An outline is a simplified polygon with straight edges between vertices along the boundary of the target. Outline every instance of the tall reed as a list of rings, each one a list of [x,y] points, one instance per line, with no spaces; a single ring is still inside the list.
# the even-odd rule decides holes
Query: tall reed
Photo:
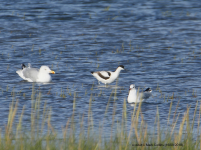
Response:
[[[113,110],[112,114],[110,136],[106,138],[104,130],[104,125],[105,119],[101,122],[99,122],[99,127],[94,128],[94,125],[92,109],[93,95],[90,96],[87,116],[81,114],[80,122],[76,123],[74,120],[76,109],[76,93],[74,92],[73,114],[66,122],[66,126],[62,129],[63,136],[59,137],[56,130],[54,128],[51,123],[51,108],[47,108],[46,102],[42,107],[41,102],[42,95],[40,91],[36,92],[33,83],[31,101],[32,101],[30,118],[31,118],[29,130],[25,130],[23,126],[23,116],[26,106],[24,106],[20,114],[18,112],[18,100],[13,99],[9,109],[8,121],[5,127],[5,130],[1,130],[0,143],[0,149],[15,150],[41,150],[46,149],[50,150],[55,149],[71,149],[69,150],[77,149],[81,150],[86,149],[92,149],[96,150],[109,149],[111,150],[122,149],[128,150],[133,149],[156,149],[160,150],[165,149],[173,149],[177,150],[184,149],[201,149],[201,140],[199,130],[200,121],[201,105],[197,102],[194,112],[194,116],[189,116],[190,107],[188,106],[186,111],[183,115],[180,124],[178,121],[181,114],[177,113],[179,105],[177,104],[175,111],[172,108],[173,102],[170,103],[169,112],[167,115],[167,127],[161,129],[160,120],[160,113],[158,108],[156,112],[155,128],[157,130],[151,131],[149,130],[141,110],[142,103],[134,104],[133,110],[131,118],[128,117],[127,107],[127,103],[125,98],[122,108],[122,112],[121,121],[115,121],[116,111],[116,103],[115,103],[118,90],[116,89],[112,91],[105,110],[105,116],[107,116],[109,103],[114,96]],[[197,122],[197,136],[193,135],[195,122]],[[175,130],[176,125],[179,126],[179,130]],[[196,118],[197,110],[199,111],[198,118]],[[84,121],[86,116],[87,118],[87,122]],[[173,119],[171,116],[173,112]],[[126,121],[130,119],[130,122]]]

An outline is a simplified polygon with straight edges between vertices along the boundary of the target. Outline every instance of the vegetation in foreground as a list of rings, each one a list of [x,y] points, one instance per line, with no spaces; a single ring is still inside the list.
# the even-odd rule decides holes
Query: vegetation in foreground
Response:
[[[174,113],[173,121],[170,126],[170,116],[172,105],[170,103],[169,114],[167,114],[168,126],[165,131],[161,130],[158,110],[155,119],[155,125],[156,133],[151,133],[148,129],[141,112],[141,103],[135,104],[132,115],[131,124],[128,125],[127,120],[126,101],[124,101],[122,117],[121,121],[118,123],[114,122],[114,116],[111,121],[111,131],[116,128],[115,134],[111,132],[110,137],[105,138],[103,128],[100,124],[99,130],[93,130],[93,121],[91,107],[92,98],[89,99],[88,121],[87,125],[84,125],[84,117],[81,118],[79,123],[75,123],[74,118],[74,112],[76,111],[75,104],[75,99],[74,97],[73,114],[67,121],[66,126],[62,130],[62,138],[58,136],[58,135],[51,123],[51,109],[46,108],[46,103],[44,106],[40,106],[41,95],[40,91],[34,99],[34,86],[32,92],[32,107],[30,119],[30,126],[28,131],[23,129],[22,122],[25,108],[24,106],[20,116],[18,116],[18,101],[13,101],[10,108],[7,125],[4,132],[1,133],[0,142],[0,149],[15,150],[41,150],[45,149],[50,150],[62,150],[66,149],[71,150],[77,149],[81,150],[86,149],[102,150],[109,149],[123,149],[127,150],[132,149],[179,149],[192,150],[201,148],[201,138],[199,134],[199,129],[201,106],[199,110],[199,117],[195,118],[198,107],[198,101],[195,109],[194,116],[189,116],[189,111],[190,107],[187,108],[186,113],[182,117],[180,124],[179,130],[174,129],[178,123],[179,114],[177,114],[177,107]],[[197,136],[193,135],[193,130],[195,119],[198,123],[197,132]],[[107,114],[109,102],[104,113]],[[115,117],[115,107],[114,105],[113,114]],[[44,112],[40,113],[42,108]],[[16,118],[18,123],[16,125]],[[78,126],[80,130],[77,130]]]

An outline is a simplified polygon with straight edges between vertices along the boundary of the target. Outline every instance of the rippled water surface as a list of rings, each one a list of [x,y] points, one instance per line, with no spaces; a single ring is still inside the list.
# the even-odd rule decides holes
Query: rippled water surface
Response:
[[[41,104],[47,102],[47,106],[52,108],[52,115],[51,122],[56,129],[60,130],[72,114],[74,97],[76,97],[76,115],[79,121],[79,115],[88,113],[90,95],[93,99],[91,106],[94,124],[96,128],[103,119],[110,95],[116,91],[118,97],[110,99],[108,111],[106,119],[104,123],[106,128],[111,126],[112,115],[114,105],[116,108],[116,120],[120,120],[123,108],[123,102],[127,97],[130,84],[134,84],[142,90],[147,87],[151,87],[153,91],[152,97],[142,104],[142,111],[145,120],[149,128],[153,127],[157,110],[159,110],[160,122],[162,127],[167,126],[167,118],[171,101],[173,101],[171,117],[172,119],[177,104],[179,103],[177,112],[181,114],[180,121],[187,107],[191,105],[190,115],[193,115],[197,100],[200,101],[201,95],[200,82],[201,84],[201,41],[201,15],[200,11],[201,5],[200,1],[196,0],[191,1],[185,0],[165,0],[147,1],[143,0],[125,1],[67,1],[63,0],[55,1],[50,0],[42,1],[29,1],[7,2],[1,0],[0,9],[0,66],[0,85],[1,89],[0,94],[0,127],[3,128],[7,122],[9,106],[13,99],[11,91],[15,91],[15,96],[19,101],[19,114],[25,104],[26,106],[24,117],[24,126],[30,122],[32,83],[25,82],[16,74],[16,70],[20,69],[22,63],[31,63],[33,67],[39,68],[42,65],[47,65],[57,73],[52,76],[52,84],[35,84],[35,90],[40,90],[42,94]],[[113,71],[120,65],[124,65],[127,70],[120,73],[117,87],[115,82],[106,87],[103,84],[99,85],[96,79],[91,75],[91,71],[109,70]],[[129,119],[133,110],[133,105],[127,104],[127,109]]]

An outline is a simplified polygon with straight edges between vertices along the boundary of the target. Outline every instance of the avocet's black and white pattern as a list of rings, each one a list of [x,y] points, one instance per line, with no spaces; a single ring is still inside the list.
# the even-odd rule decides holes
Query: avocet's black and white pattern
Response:
[[[121,70],[124,70],[124,66],[122,65],[118,66],[118,67],[115,72],[107,71],[93,72],[90,73],[100,82],[105,83],[103,84],[108,84],[112,83],[115,79],[117,79],[119,75]]]
[[[128,103],[136,103],[143,102],[151,96],[151,92],[152,92],[151,88],[147,88],[145,91],[140,93],[138,92],[137,91],[134,84],[131,84],[130,86],[128,98],[127,99]]]

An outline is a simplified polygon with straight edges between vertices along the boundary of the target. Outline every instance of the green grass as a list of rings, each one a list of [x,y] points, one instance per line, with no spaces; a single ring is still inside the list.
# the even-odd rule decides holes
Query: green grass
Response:
[[[89,107],[87,116],[80,116],[80,123],[74,123],[74,114],[76,111],[76,92],[74,92],[73,114],[66,122],[65,126],[62,130],[62,137],[60,136],[51,124],[51,108],[46,108],[46,103],[41,107],[41,95],[40,91],[36,92],[33,84],[32,91],[32,107],[30,117],[30,127],[23,128],[23,115],[26,108],[25,105],[20,113],[18,110],[18,100],[14,100],[10,105],[8,121],[5,127],[5,130],[1,131],[0,144],[0,149],[15,150],[41,150],[45,149],[50,150],[66,150],[64,149],[72,150],[76,149],[83,150],[83,149],[90,150],[114,150],[149,149],[154,149],[164,150],[162,149],[189,150],[200,149],[201,139],[199,135],[199,127],[201,110],[198,101],[194,112],[194,116],[189,116],[190,105],[184,114],[176,113],[179,106],[179,101],[175,110],[172,110],[172,103],[170,103],[169,112],[167,115],[167,123],[168,127],[162,128],[160,125],[159,112],[157,108],[156,116],[152,118],[155,119],[154,131],[150,131],[146,123],[143,118],[143,115],[141,111],[141,103],[135,105],[132,114],[132,118],[129,119],[127,113],[127,102],[124,100],[122,115],[121,119],[117,122],[115,122],[116,104],[113,104],[113,114],[111,122],[111,133],[105,135],[103,125],[105,120],[99,124],[99,128],[94,129],[94,122],[91,107],[93,96],[92,94],[89,100]],[[109,104],[113,97],[115,101],[117,91],[116,89],[112,91],[105,111],[105,117],[107,114]],[[197,132],[197,136],[193,135],[193,127],[195,122],[198,122]],[[171,111],[174,111],[174,117],[170,118]],[[178,125],[179,116],[182,116],[182,119]],[[84,122],[84,117],[87,117],[88,121]],[[179,130],[175,129],[176,125],[179,126]],[[199,117],[195,117],[198,111]],[[126,122],[131,119],[131,123]],[[83,126],[87,123],[87,128]],[[169,119],[173,120],[171,123]],[[40,111],[42,108],[43,112]]]

